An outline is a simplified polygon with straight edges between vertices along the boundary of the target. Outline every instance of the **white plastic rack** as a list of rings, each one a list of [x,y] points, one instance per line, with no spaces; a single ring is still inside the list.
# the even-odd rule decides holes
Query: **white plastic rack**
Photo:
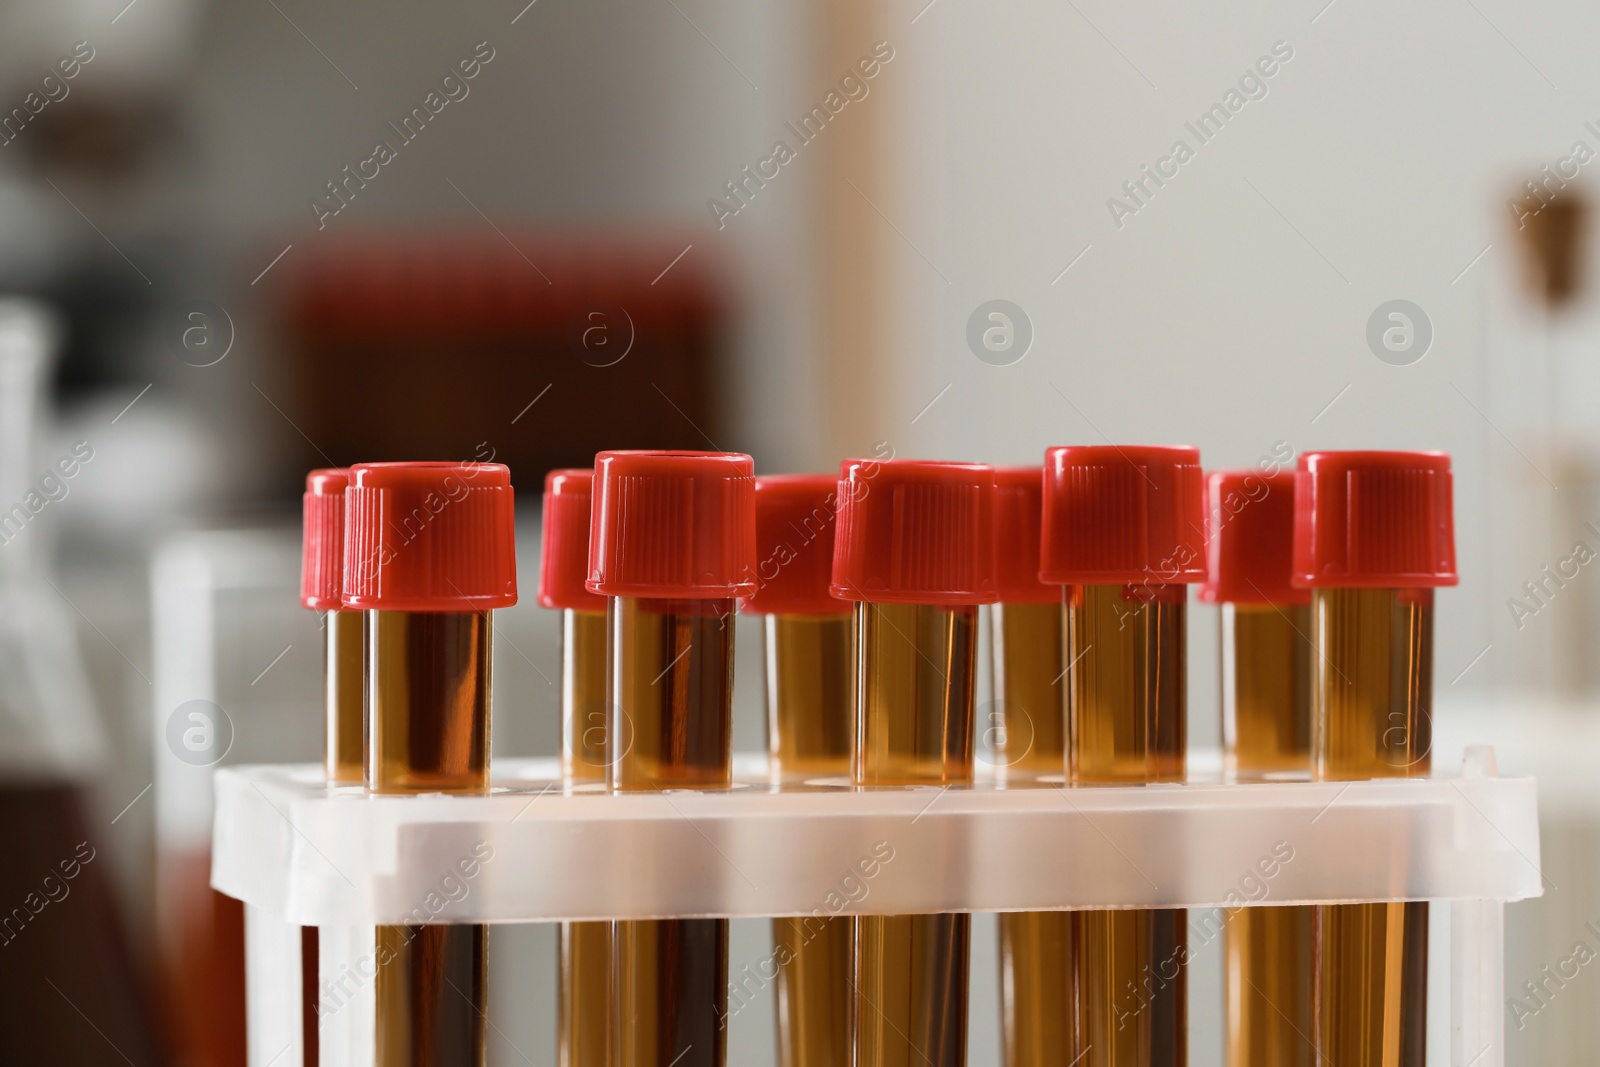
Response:
[[[759,758],[740,758],[733,789],[605,796],[597,789],[562,790],[555,761],[496,760],[493,792],[479,796],[369,797],[358,787],[328,787],[316,766],[249,766],[217,771],[212,885],[246,903],[252,1064],[297,1064],[300,1009],[299,926],[322,927],[321,974],[349,977],[371,951],[373,924],[546,922],[557,920],[1127,908],[1190,908],[1416,900],[1450,901],[1452,1064],[1498,1067],[1503,1063],[1503,904],[1541,895],[1536,786],[1531,778],[1498,778],[1490,749],[1470,749],[1459,777],[1328,783],[1293,781],[1235,785],[1216,780],[1129,787],[1064,787],[1059,778],[958,788],[852,789],[840,779],[772,785]],[[370,1002],[356,1004],[322,1027],[323,1064],[361,1063],[372,1020]]]

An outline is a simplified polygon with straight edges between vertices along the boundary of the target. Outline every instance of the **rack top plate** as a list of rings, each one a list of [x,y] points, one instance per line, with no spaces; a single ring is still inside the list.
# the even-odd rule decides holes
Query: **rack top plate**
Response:
[[[1519,900],[1541,894],[1536,788],[1533,778],[1491,778],[1492,755],[1478,749],[1461,777],[1334,783],[1293,782],[1064,788],[1059,781],[854,791],[837,781],[791,782],[776,790],[758,759],[738,759],[732,790],[618,795],[560,788],[553,760],[497,760],[494,792],[478,796],[369,797],[358,787],[328,787],[314,765],[234,767],[217,771],[212,886],[299,925],[547,920],[1176,907],[1196,908],[1417,899]]]

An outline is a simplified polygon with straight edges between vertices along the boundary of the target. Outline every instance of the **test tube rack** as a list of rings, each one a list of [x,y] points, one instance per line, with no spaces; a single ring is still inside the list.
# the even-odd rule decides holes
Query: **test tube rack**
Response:
[[[575,920],[1148,908],[1220,909],[1245,906],[1428,900],[1449,901],[1451,1064],[1503,1067],[1503,905],[1542,894],[1536,782],[1497,776],[1492,749],[1473,748],[1456,777],[1237,784],[1195,776],[1183,784],[1067,788],[1058,777],[1001,784],[992,774],[972,787],[853,789],[842,778],[785,783],[775,790],[762,756],[736,757],[732,789],[607,795],[598,787],[563,788],[554,760],[496,760],[492,792],[484,795],[371,796],[358,786],[329,787],[315,765],[238,766],[216,771],[212,886],[245,903],[251,1065],[299,1065],[302,1010],[299,927],[321,928],[320,974],[360,978],[373,964],[373,924],[545,922]],[[370,1063],[371,999],[354,1001],[321,1026],[322,1064]]]

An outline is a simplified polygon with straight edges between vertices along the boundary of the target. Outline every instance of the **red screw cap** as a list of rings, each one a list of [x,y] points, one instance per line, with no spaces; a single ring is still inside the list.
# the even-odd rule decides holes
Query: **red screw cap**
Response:
[[[343,600],[344,608],[426,612],[465,612],[507,607],[516,603],[514,503],[508,468],[502,464],[463,462],[365,463],[350,468],[347,498]]]
[[[315,469],[307,475],[303,504],[303,551],[300,600],[303,606],[320,612],[342,608],[341,595],[345,515],[345,493],[348,482],[347,471],[342,468]]]
[[[1058,584],[1172,584],[1200,582],[1206,577],[1203,547],[1203,479],[1198,450],[1187,446],[1072,446],[1047,449],[1045,458],[1041,581]]]
[[[1040,466],[996,468],[995,549],[999,601],[1013,603],[1057,603],[1063,598],[1060,586],[1044,583],[1040,579],[1043,490],[1043,470]]]
[[[593,473],[592,469],[561,469],[548,472],[545,479],[541,541],[541,560],[538,602],[542,607],[598,612],[606,611],[606,599],[588,591],[585,585],[588,567]]]
[[[839,512],[831,590],[835,597],[854,601],[948,605],[992,604],[998,597],[994,550],[995,472],[988,465],[912,460],[848,460],[842,463],[838,488]]]
[[[1458,584],[1453,533],[1452,478],[1449,455],[1442,452],[1350,451],[1305,453],[1300,457],[1296,476],[1293,578],[1295,585],[1313,587],[1403,588],[1448,586]]]
[[[587,589],[600,595],[680,599],[708,599],[747,596],[755,591],[755,529],[753,461],[748,455],[718,452],[664,451],[607,451],[596,456]]]
[[[830,595],[838,503],[838,480],[827,474],[759,476],[755,481],[756,551],[756,592],[741,605],[747,611],[770,614],[841,614],[849,612],[849,604]]]
[[[1292,470],[1268,474],[1252,469],[1211,472],[1207,478],[1207,578],[1197,591],[1202,602],[1268,605],[1292,605],[1309,603],[1309,591],[1291,585],[1296,477]]]

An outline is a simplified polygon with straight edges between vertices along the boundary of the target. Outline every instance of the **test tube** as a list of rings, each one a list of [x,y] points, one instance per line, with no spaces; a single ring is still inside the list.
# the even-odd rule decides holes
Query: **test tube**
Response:
[[[366,612],[366,787],[376,794],[485,793],[489,790],[490,691],[492,635],[491,610],[516,603],[513,492],[507,467],[498,463],[366,463],[351,468],[347,496],[343,607]],[[376,930],[376,1067],[478,1067],[486,1057],[487,926],[467,924],[381,925]]]
[[[1065,728],[1062,589],[1039,580],[1043,474],[1041,466],[1001,467],[996,469],[995,548],[999,601],[988,609],[993,697],[986,713],[979,716],[980,759],[986,751],[1002,781],[1020,781],[1063,774]],[[1008,1067],[1057,1067],[1067,1046],[1066,1011],[1070,986],[1067,956],[1069,912],[1009,912],[998,916],[1003,1047]]]
[[[838,482],[830,475],[759,476],[755,482],[757,589],[742,605],[743,610],[763,615],[765,686],[769,754],[774,783],[820,777],[848,778],[854,727],[850,604],[830,595]],[[848,918],[807,916],[773,918],[779,1067],[850,1067],[849,980],[852,924]]]
[[[1309,777],[1311,754],[1312,649],[1309,590],[1291,585],[1295,473],[1250,470],[1214,471],[1207,478],[1207,581],[1197,590],[1200,601],[1219,605],[1221,702],[1224,757],[1229,776],[1241,781]],[[1316,1058],[1311,1039],[1311,907],[1259,906],[1231,910],[1222,928],[1225,950],[1226,1049],[1228,1067],[1312,1067]]]
[[[1294,583],[1310,587],[1314,660],[1311,749],[1313,778],[1328,781],[1427,776],[1430,772],[1434,588],[1457,584],[1452,513],[1452,479],[1448,454],[1433,452],[1322,452],[1302,454],[1297,470],[1294,552]],[[1313,915],[1313,1033],[1319,1061],[1345,1067],[1423,1067],[1426,1050],[1428,907],[1426,901],[1316,906]]]
[[[960,786],[973,781],[974,683],[978,605],[997,600],[993,544],[994,470],[985,465],[901,460],[846,460],[841,467],[832,593],[854,602],[856,737],[851,780],[857,787]],[[855,1067],[960,1067],[965,1063],[969,978],[970,914],[944,913],[902,916],[865,915],[856,919],[852,986]]]
[[[364,641],[364,614],[358,610],[344,610],[341,599],[345,501],[348,473],[343,469],[317,469],[307,475],[303,506],[303,561],[300,600],[305,607],[324,613],[324,769],[329,784],[361,784],[364,780],[363,665]]]
[[[597,455],[587,589],[607,598],[608,785],[613,792],[729,788],[732,783],[732,695],[736,598],[755,592],[754,468],[749,456],[733,453],[612,451]],[[710,918],[682,920],[626,920],[613,925],[614,1051],[616,1067],[723,1067],[726,1050],[728,920]]]
[[[1068,781],[1078,786],[1181,782],[1186,775],[1186,584],[1204,580],[1203,482],[1197,449],[1186,447],[1080,446],[1048,449],[1045,462],[1041,579],[1064,586]],[[1067,933],[1071,996],[1061,1010],[1070,1018],[1070,1039],[1063,1061],[1085,1067],[1170,1067],[1186,1063],[1186,913],[1182,908],[1072,912]]]
[[[363,677],[364,619],[361,611],[344,611],[341,598],[344,539],[344,496],[349,479],[346,469],[313,469],[307,476],[303,504],[302,606],[323,613],[324,771],[329,785],[361,785],[364,779],[364,738]],[[319,1060],[318,1002],[320,985],[318,928],[309,926],[301,928],[303,1063],[314,1066]]]
[[[606,776],[606,598],[587,591],[593,472],[587,468],[549,471],[544,484],[539,605],[561,611],[561,700],[562,774],[564,787],[604,788]],[[559,934],[558,1052],[560,1067],[611,1067],[611,923],[603,921],[561,923]]]

